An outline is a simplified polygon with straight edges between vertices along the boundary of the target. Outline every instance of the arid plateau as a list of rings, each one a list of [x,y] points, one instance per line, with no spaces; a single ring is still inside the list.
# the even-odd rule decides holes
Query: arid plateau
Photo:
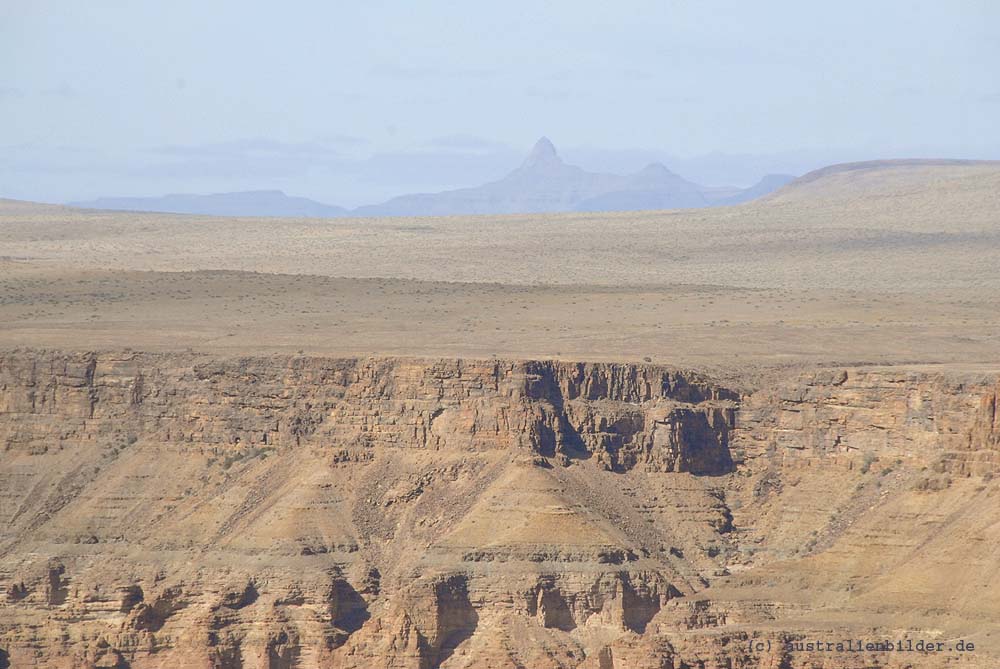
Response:
[[[1000,654],[1000,162],[887,161],[834,166],[808,175],[761,199],[737,206],[670,211],[353,219],[232,218],[85,210],[0,200],[0,667],[472,669],[884,669],[999,666]]]

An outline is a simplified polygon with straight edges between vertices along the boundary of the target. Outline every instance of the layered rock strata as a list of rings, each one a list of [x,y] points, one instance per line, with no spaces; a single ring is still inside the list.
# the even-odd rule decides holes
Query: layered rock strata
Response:
[[[79,354],[23,350],[0,355],[0,667],[502,667],[619,669],[637,667],[987,666],[996,659],[1000,594],[997,566],[1000,430],[997,378],[885,370],[841,369],[791,373],[738,392],[701,374],[647,365],[529,361],[281,358],[222,359],[196,355],[119,353]],[[929,635],[942,640],[974,635],[981,651],[910,657],[889,653],[824,654],[786,646],[811,634]]]

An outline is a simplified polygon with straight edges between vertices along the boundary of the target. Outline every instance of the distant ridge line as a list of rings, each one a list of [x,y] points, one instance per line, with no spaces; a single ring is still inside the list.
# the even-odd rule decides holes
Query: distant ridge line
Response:
[[[111,211],[151,212],[195,215],[342,218],[523,214],[540,213],[674,210],[742,204],[768,194],[793,180],[792,175],[768,174],[748,188],[706,187],[685,179],[660,163],[652,163],[635,173],[623,174],[592,172],[563,161],[551,140],[543,136],[535,144],[522,163],[501,179],[476,186],[430,193],[413,193],[398,196],[377,204],[364,205],[350,210],[301,197],[289,196],[278,190],[263,190],[205,194],[173,193],[157,197],[104,197],[84,202],[70,202],[70,206]]]
[[[824,177],[839,173],[880,169],[892,167],[917,167],[924,166],[931,167],[992,165],[1000,166],[1000,160],[954,159],[912,159],[886,159],[840,163],[827,166],[806,173],[787,185],[791,186],[808,183]]]

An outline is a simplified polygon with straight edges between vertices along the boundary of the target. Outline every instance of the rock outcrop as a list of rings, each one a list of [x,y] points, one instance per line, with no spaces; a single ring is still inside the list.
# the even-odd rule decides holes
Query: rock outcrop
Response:
[[[985,666],[996,661],[1000,594],[996,554],[1000,425],[997,377],[962,377],[890,370],[824,370],[791,374],[740,392],[701,374],[648,365],[541,361],[269,358],[223,359],[191,354],[69,354],[23,350],[0,355],[0,666],[103,667],[529,667],[533,668]],[[797,650],[794,641],[819,634],[822,638],[975,637],[980,651],[922,656]]]

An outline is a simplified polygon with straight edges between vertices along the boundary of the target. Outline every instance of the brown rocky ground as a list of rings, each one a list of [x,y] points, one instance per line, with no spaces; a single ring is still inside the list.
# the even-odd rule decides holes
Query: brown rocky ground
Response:
[[[240,220],[96,213],[8,202],[0,210],[0,515],[0,667],[303,667],[750,668],[993,667],[1000,660],[998,335],[1000,168],[992,164],[885,164],[828,171],[754,205],[696,212],[360,221]],[[941,642],[940,653],[824,651],[787,644],[846,639]]]
[[[1000,615],[997,570],[1000,422],[996,407],[1000,378],[834,368],[775,377],[760,391],[738,392],[699,375],[649,365],[481,360],[343,359],[275,356],[226,360],[199,354],[68,354],[19,351],[0,358],[3,534],[0,542],[1,647],[12,666],[255,667],[813,667],[989,666],[995,662]],[[946,645],[938,654],[790,652],[783,642],[815,639],[930,640]],[[959,639],[976,644],[972,653],[953,650]]]

